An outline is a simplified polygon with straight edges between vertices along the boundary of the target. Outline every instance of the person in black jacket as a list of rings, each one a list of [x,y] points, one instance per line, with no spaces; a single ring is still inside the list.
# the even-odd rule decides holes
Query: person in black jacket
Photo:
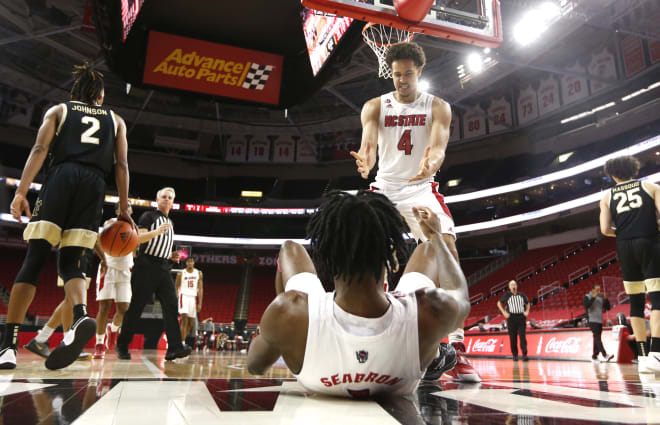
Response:
[[[593,335],[593,350],[592,361],[597,362],[599,353],[605,362],[609,362],[614,356],[612,354],[608,356],[602,343],[601,337],[603,324],[603,312],[609,310],[611,306],[606,294],[603,293],[599,284],[594,284],[591,291],[584,296],[583,301],[586,311],[590,329]]]

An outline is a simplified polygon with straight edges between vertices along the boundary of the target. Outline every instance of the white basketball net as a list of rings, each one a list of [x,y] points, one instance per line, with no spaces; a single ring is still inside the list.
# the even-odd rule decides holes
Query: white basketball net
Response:
[[[365,42],[377,56],[379,64],[379,77],[384,78],[392,78],[391,71],[386,62],[385,57],[391,45],[404,41],[407,42],[412,41],[414,34],[409,31],[379,24],[369,23],[364,28],[362,34]]]

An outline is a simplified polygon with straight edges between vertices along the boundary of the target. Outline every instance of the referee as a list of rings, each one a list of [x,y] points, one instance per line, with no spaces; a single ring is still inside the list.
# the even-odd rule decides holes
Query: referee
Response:
[[[506,293],[497,303],[497,305],[502,314],[507,320],[507,325],[510,338],[510,342],[513,358],[513,360],[518,360],[517,334],[520,334],[520,344],[523,355],[523,361],[527,361],[526,318],[529,314],[530,306],[527,296],[517,291],[517,284],[515,280],[511,280],[509,283],[510,292]],[[506,305],[506,310],[503,306]]]
[[[165,360],[172,360],[188,356],[191,352],[191,348],[182,344],[178,320],[177,299],[172,278],[170,273],[171,267],[170,261],[179,261],[178,253],[172,251],[173,239],[173,231],[172,222],[168,216],[172,206],[175,195],[174,188],[166,187],[159,190],[157,194],[157,210],[144,212],[139,220],[138,226],[140,233],[152,231],[164,224],[169,224],[168,230],[140,246],[131,277],[132,296],[130,305],[125,315],[116,347],[119,359],[127,360],[131,358],[128,347],[134,335],[137,323],[147,302],[151,299],[152,294],[155,294],[162,307],[168,344]]]

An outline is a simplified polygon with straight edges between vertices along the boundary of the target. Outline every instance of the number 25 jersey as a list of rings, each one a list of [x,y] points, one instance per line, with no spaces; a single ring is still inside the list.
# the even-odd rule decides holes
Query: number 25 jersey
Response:
[[[78,163],[99,169],[108,176],[114,163],[115,145],[117,130],[115,114],[108,108],[75,101],[68,101],[63,104],[65,108],[51,146],[51,159],[50,166],[54,167],[60,163],[69,162]]]
[[[611,189],[609,205],[614,224],[616,228],[616,235],[617,239],[630,239],[655,237],[658,233],[658,225],[656,221],[656,209],[654,199],[646,190],[642,182],[638,180],[630,180],[618,184]]]
[[[378,131],[378,170],[376,179],[387,183],[404,184],[418,173],[420,163],[423,158],[425,149],[430,143],[430,137],[432,121],[432,107],[434,96],[423,91],[413,103],[401,103],[395,99],[393,91],[380,97],[380,113]],[[430,177],[428,181],[432,181],[434,177]]]

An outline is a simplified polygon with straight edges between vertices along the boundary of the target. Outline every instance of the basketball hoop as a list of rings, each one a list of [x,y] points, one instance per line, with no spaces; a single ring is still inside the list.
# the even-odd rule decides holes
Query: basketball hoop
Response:
[[[385,61],[385,57],[390,47],[394,44],[401,42],[408,42],[412,41],[415,34],[409,31],[375,23],[368,23],[362,30],[363,39],[376,55],[379,63],[379,77],[384,78],[392,78],[391,70]]]

